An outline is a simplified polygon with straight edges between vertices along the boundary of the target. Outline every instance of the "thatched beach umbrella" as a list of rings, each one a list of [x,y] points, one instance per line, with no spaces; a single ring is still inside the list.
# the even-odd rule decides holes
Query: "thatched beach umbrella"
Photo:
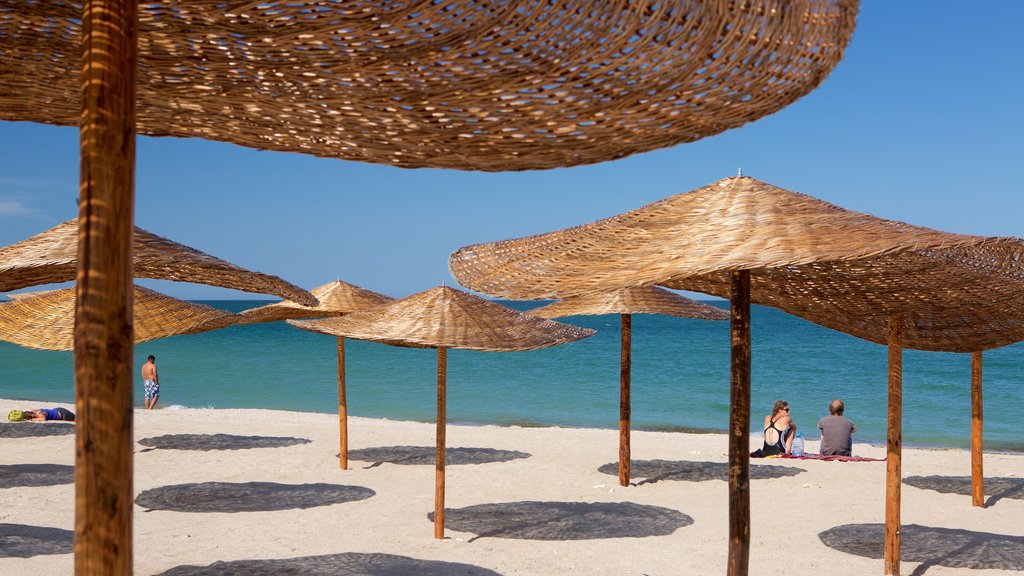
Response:
[[[0,91],[0,119],[79,126],[83,100],[79,69],[84,7],[106,8],[108,19],[124,14],[122,34],[137,33],[137,75],[125,79],[136,91],[135,127],[140,135],[198,137],[251,147],[399,166],[498,171],[563,167],[604,161],[707,137],[775,113],[817,87],[841,59],[855,27],[857,0],[794,0],[783,5],[766,0],[738,3],[726,0],[577,3],[567,0],[539,3],[420,2],[399,6],[383,1],[366,3],[354,10],[347,3],[303,0],[285,3],[162,0],[119,9],[120,0],[74,2],[2,0],[0,14],[0,69],[5,72]],[[105,71],[112,76],[133,72],[110,61]]]
[[[65,316],[76,333],[71,341],[88,342],[94,352],[81,357],[82,348],[75,348],[76,408],[79,416],[76,485],[88,484],[76,492],[76,521],[80,530],[85,524],[129,526],[132,502],[131,477],[132,440],[130,426],[115,428],[91,425],[95,421],[131,421],[133,407],[132,344],[151,338],[150,324],[141,321],[139,315],[162,310],[167,298],[133,286],[120,293],[121,281],[129,282],[133,276],[200,283],[251,292],[273,294],[307,304],[316,304],[315,298],[306,291],[275,276],[251,271],[130,225],[126,228],[124,251],[132,257],[122,261],[113,273],[84,273],[79,265],[84,256],[94,262],[115,255],[119,250],[104,242],[97,242],[91,252],[84,249],[80,240],[95,241],[94,234],[83,234],[76,220],[70,220],[42,233],[0,249],[0,292],[34,285],[75,280],[78,295],[93,291],[93,297],[70,303]],[[147,294],[147,298],[121,310],[115,323],[105,324],[108,308],[98,296],[112,289],[119,304],[129,305],[128,294]],[[112,532],[94,531],[75,542],[89,541],[93,538],[123,540],[123,532],[111,528]],[[111,557],[98,555],[97,574],[115,573],[120,570],[105,563]],[[175,312],[192,319],[198,309],[182,302]],[[107,545],[124,570],[131,567],[119,557],[123,543]],[[211,318],[211,325],[180,326],[185,330],[221,327]],[[105,365],[101,371],[87,368],[98,362]],[[89,510],[106,507],[104,513],[90,514]],[[108,338],[95,339],[109,328]]]
[[[630,427],[631,411],[630,388],[631,366],[631,320],[633,314],[657,314],[685,318],[712,320],[725,320],[730,316],[726,311],[673,293],[658,287],[633,287],[615,291],[594,293],[571,297],[530,311],[534,315],[546,318],[556,318],[570,316],[620,314],[620,389],[619,484],[628,487],[630,476]]]
[[[309,306],[286,300],[238,312],[242,318],[241,323],[255,323],[281,321],[290,319],[319,318],[339,316],[370,307],[394,301],[391,297],[368,290],[339,280],[335,280],[309,291],[318,301],[317,305]]]
[[[242,323],[270,322],[292,319],[333,317],[391,302],[393,298],[337,280],[310,291],[320,302],[315,306],[303,306],[290,301],[284,301],[246,310],[241,312]],[[337,336],[337,343],[339,422],[339,439],[340,453],[339,464],[342,469],[348,469],[347,398],[345,379],[345,357],[344,336]]]
[[[73,350],[75,288],[9,295],[11,302],[0,303],[0,339],[25,347],[46,350]],[[140,286],[135,286],[133,304],[133,336],[135,344],[176,335],[192,334],[219,329],[238,323],[239,315],[198,304],[182,301]]]
[[[133,277],[189,282],[234,289],[251,293],[272,294],[309,306],[317,303],[316,299],[308,292],[276,276],[250,271],[200,251],[135,227],[132,244],[133,258]],[[43,284],[57,283],[75,280],[78,257],[79,227],[77,219],[72,219],[39,234],[0,249],[0,293]]]
[[[341,317],[318,320],[289,320],[290,324],[303,329],[332,335],[372,341],[403,347],[436,348],[438,352],[435,513],[435,538],[444,538],[444,513],[447,349],[452,348],[492,352],[533,350],[575,341],[594,335],[594,331],[534,317],[449,287],[436,287],[387,304]]]
[[[0,17],[0,119],[80,126],[81,146],[78,341],[76,348],[76,402],[81,430],[76,469],[76,570],[106,575],[131,573],[131,429],[108,431],[90,423],[130,417],[131,345],[125,328],[129,323],[136,133],[206,138],[262,149],[285,150],[394,165],[486,170],[526,170],[604,161],[713,135],[777,111],[818,86],[842,57],[855,26],[857,0],[795,0],[782,5],[766,0],[738,4],[729,0],[606,2],[581,5],[565,0],[537,4],[449,2],[397,6],[383,1],[352,12],[348,3],[303,0],[287,3],[188,1],[85,0],[76,2],[2,0]]]
[[[1024,240],[951,234],[846,210],[803,194],[787,191],[751,178],[734,177],[595,223],[536,236],[465,247],[452,254],[449,267],[461,284],[491,296],[519,299],[566,297],[597,290],[653,284],[729,297],[732,303],[732,364],[730,446],[730,570],[745,572],[749,550],[749,306],[751,302],[775,307],[813,322],[890,347],[888,461],[885,571],[899,574],[899,509],[902,394],[900,349],[972,352],[972,385],[975,408],[974,476],[980,486],[980,351],[1024,340]]]

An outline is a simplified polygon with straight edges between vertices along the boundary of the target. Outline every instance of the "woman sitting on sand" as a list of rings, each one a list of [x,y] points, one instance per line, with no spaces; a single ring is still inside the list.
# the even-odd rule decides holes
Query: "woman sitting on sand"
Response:
[[[75,421],[75,414],[64,408],[58,407],[56,408],[39,408],[35,410],[23,410],[25,411],[12,410],[9,416],[9,420],[14,421],[22,421],[26,420],[41,421]]]
[[[764,443],[762,449],[763,456],[770,456],[790,452],[797,427],[789,415],[789,407],[788,402],[779,399],[774,405],[771,415],[765,417],[764,424]]]

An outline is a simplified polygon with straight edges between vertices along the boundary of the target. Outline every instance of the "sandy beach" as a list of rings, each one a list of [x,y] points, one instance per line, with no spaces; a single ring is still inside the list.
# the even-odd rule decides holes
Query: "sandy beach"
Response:
[[[403,464],[433,451],[434,424],[359,418],[350,419],[351,470],[339,470],[337,415],[259,410],[160,409],[135,411],[134,562],[136,574],[188,574],[219,561],[219,573],[273,573],[282,569],[271,561],[301,558],[306,567],[335,566],[329,573],[386,574],[579,574],[612,575],[723,574],[726,566],[728,519],[726,475],[727,441],[725,435],[648,432],[633,433],[634,485],[620,488],[611,466],[617,459],[617,430],[449,425],[445,540],[433,539],[434,466],[432,462]],[[752,459],[750,574],[854,575],[881,574],[885,462]],[[987,509],[973,508],[963,486],[970,473],[970,454],[964,450],[903,449],[903,574],[1000,574],[1024,571],[1024,454],[986,454]],[[5,423],[0,448],[0,574],[64,575],[73,572],[70,533],[74,525],[74,435],[10,437],[29,427],[54,429],[62,423]],[[0,400],[1,413],[52,403]],[[884,447],[855,445],[855,455],[883,459]],[[26,557],[14,556],[40,544],[47,553]],[[32,536],[17,546],[12,538],[19,534]],[[265,564],[231,564],[240,561],[261,561]]]

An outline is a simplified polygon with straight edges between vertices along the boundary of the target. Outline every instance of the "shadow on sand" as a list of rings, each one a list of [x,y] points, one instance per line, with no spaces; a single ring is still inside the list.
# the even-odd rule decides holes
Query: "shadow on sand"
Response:
[[[66,435],[74,435],[76,426],[72,423],[48,422],[26,422],[12,423],[0,422],[0,438],[15,438],[40,437]]]
[[[693,524],[692,518],[676,510],[627,502],[619,503],[593,503],[524,501],[520,502],[485,504],[445,510],[445,526],[453,530],[477,534],[476,538],[491,537],[536,540],[581,540],[615,538],[634,538],[667,535],[680,528]],[[433,521],[434,513],[429,513],[428,518]]]
[[[348,453],[350,460],[373,462],[369,467],[375,467],[384,463],[404,465],[433,465],[435,461],[436,448],[432,446],[387,446],[353,450]],[[472,448],[458,447],[456,448],[447,448],[445,453],[446,465],[468,465],[501,462],[529,458],[530,454],[524,452],[486,448]]]
[[[310,439],[290,437],[243,436],[224,434],[172,434],[140,439],[138,444],[155,449],[191,450],[193,451],[234,450],[257,448],[274,448],[311,443]]]
[[[942,566],[952,568],[961,568],[1024,571],[1024,537],[955,529],[929,527],[912,524],[901,526],[901,561],[922,562],[911,576],[919,576],[932,566]],[[834,527],[818,535],[823,543],[833,549],[863,557],[882,559],[884,546],[884,524],[852,524]]]
[[[74,467],[68,465],[46,464],[17,464],[13,465],[0,465],[0,489],[15,487],[40,487],[70,484],[74,484]]]
[[[328,555],[268,560],[244,560],[225,562],[217,562],[208,566],[179,566],[164,572],[158,576],[223,576],[241,574],[249,576],[276,576],[286,574],[300,574],[304,576],[453,576],[457,575],[478,576],[500,576],[497,572],[467,564],[426,560],[386,554],[341,553]]]
[[[693,461],[633,460],[631,465],[631,477],[645,479],[633,484],[638,485],[654,483],[664,480],[698,482],[714,480],[728,481],[728,463]],[[750,479],[768,479],[794,476],[806,471],[805,469],[786,466],[759,464],[750,464]],[[618,476],[619,470],[618,462],[599,466],[598,472]]]
[[[369,488],[321,483],[296,485],[265,482],[231,483],[206,482],[166,486],[150,489],[139,494],[135,501],[139,506],[152,510],[164,510],[180,512],[225,512],[229,513],[302,509],[363,500],[375,495],[374,491]]]
[[[933,476],[910,476],[903,479],[904,484],[922,489],[933,490],[942,493],[949,493],[967,496],[972,496],[971,477]],[[990,496],[985,503],[986,507],[991,506],[1003,498],[1024,500],[1024,478],[984,478],[984,491]]]
[[[48,527],[0,523],[0,557],[7,558],[11,557],[26,558],[43,555],[69,554],[73,552],[73,531]]]

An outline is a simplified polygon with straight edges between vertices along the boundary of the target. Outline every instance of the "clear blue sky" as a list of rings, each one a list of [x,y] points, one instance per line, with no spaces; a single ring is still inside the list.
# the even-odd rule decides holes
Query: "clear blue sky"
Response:
[[[601,219],[735,174],[740,166],[744,174],[855,210],[953,232],[1024,237],[1024,95],[1024,48],[1020,43],[1024,2],[892,2],[865,0],[853,40],[843,61],[818,89],[781,112],[716,137],[599,165],[534,172],[497,174],[397,168],[255,150],[201,140],[139,138],[137,158],[136,225],[245,267],[274,274],[310,289],[337,278],[398,298],[442,283],[455,284],[447,269],[447,256],[460,246],[549,231]],[[12,244],[77,215],[78,129],[0,121],[0,245]],[[145,285],[185,299],[249,298],[248,294],[189,284],[143,281]]]

